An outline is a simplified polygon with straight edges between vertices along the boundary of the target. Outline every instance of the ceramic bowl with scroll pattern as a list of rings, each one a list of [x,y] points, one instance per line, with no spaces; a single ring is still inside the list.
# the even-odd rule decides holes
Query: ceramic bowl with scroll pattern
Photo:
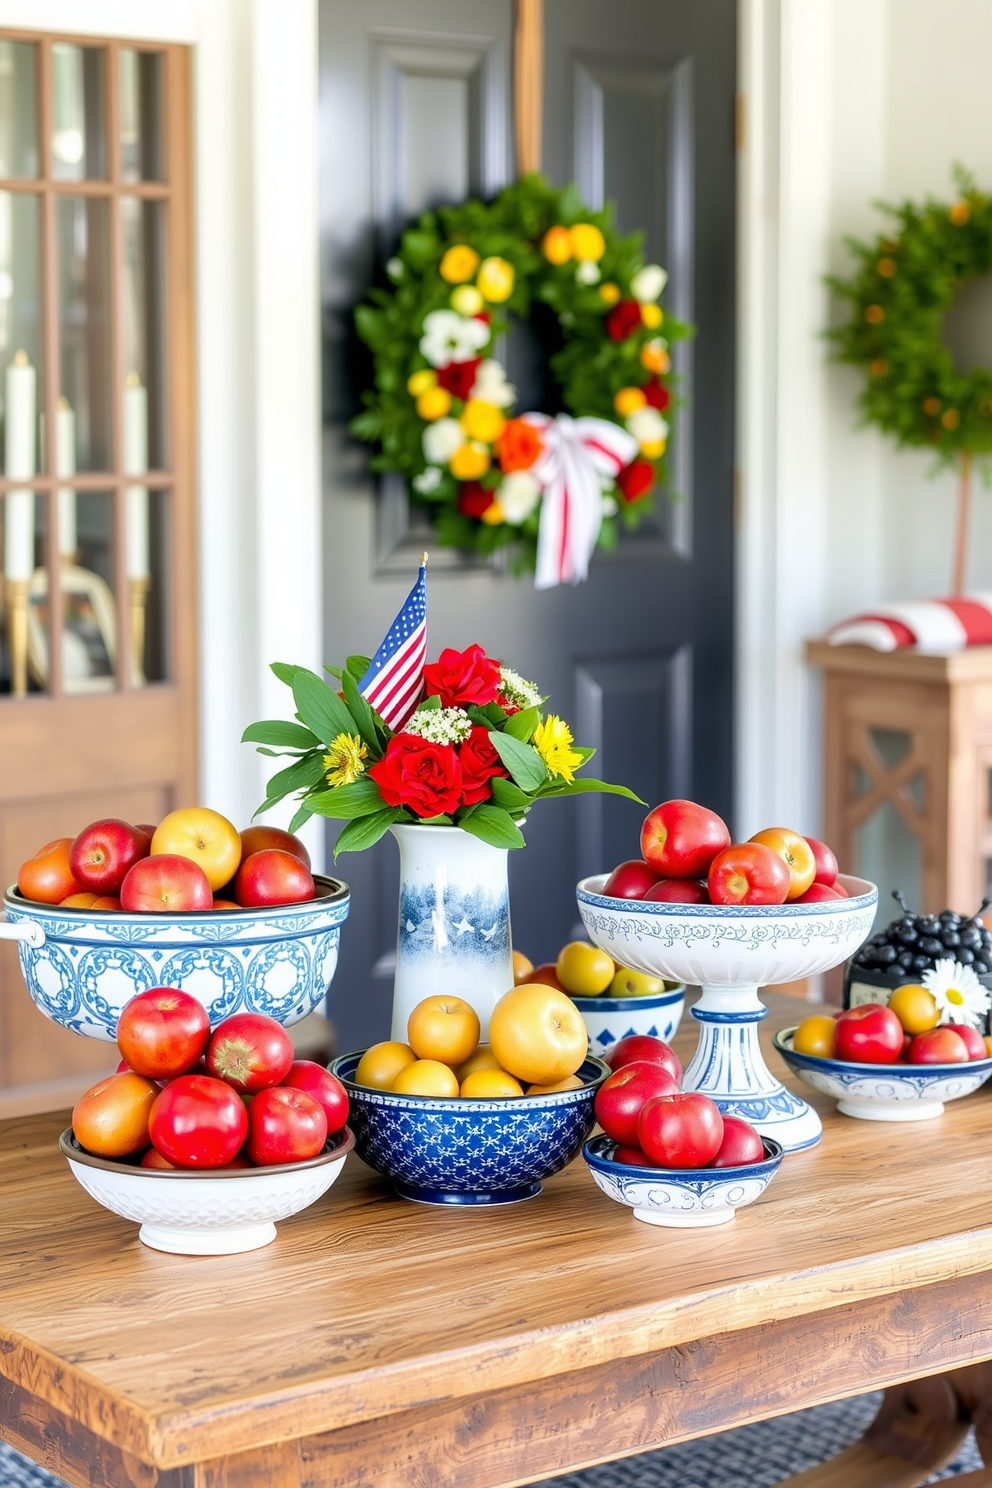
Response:
[[[591,1054],[579,1068],[582,1088],[540,1096],[487,1101],[399,1094],[357,1085],[353,1078],[363,1051],[338,1057],[329,1068],[344,1084],[350,1100],[349,1122],[355,1135],[356,1151],[362,1160],[389,1179],[400,1196],[425,1203],[450,1206],[503,1204],[536,1196],[544,1180],[571,1162],[594,1126],[594,1103],[596,1092],[611,1070]]]
[[[249,1169],[201,1170],[144,1169],[138,1165],[97,1157],[84,1151],[69,1128],[62,1135],[59,1145],[75,1178],[98,1204],[141,1226],[138,1237],[148,1247],[175,1254],[216,1255],[240,1253],[262,1247],[276,1238],[276,1222],[299,1212],[316,1202],[335,1182],[355,1141],[348,1127],[331,1136],[320,1156],[299,1163]]]
[[[657,1226],[683,1228],[713,1226],[733,1220],[737,1209],[754,1202],[766,1189],[781,1163],[783,1156],[783,1147],[771,1138],[762,1137],[766,1157],[757,1163],[731,1168],[671,1169],[629,1166],[613,1160],[617,1144],[606,1136],[596,1136],[584,1145],[583,1156],[598,1187],[611,1199],[632,1209],[635,1218]]]
[[[803,1054],[792,1048],[796,1026],[779,1031],[773,1041],[777,1051],[801,1080],[812,1089],[836,1098],[841,1114],[872,1121],[903,1122],[934,1119],[943,1113],[945,1102],[962,1098],[980,1088],[992,1074],[992,1057],[957,1064],[929,1065],[898,1064],[886,1065],[859,1063]]]
[[[262,1012],[287,1027],[303,1019],[319,1005],[329,989],[337,963],[341,927],[348,915],[351,892],[345,882],[317,875],[317,898],[306,903],[268,908],[175,914],[145,914],[68,909],[26,901],[13,886],[5,895],[6,928],[32,937],[18,940],[21,969],[32,999],[46,1017],[75,1033],[113,1043],[120,1011],[131,998],[150,987],[177,986],[204,1003],[212,1027],[235,1012]]]

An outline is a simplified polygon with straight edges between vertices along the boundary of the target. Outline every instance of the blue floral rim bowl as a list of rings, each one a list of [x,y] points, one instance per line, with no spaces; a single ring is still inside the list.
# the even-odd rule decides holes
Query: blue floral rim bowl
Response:
[[[807,1086],[837,1099],[839,1112],[852,1117],[873,1121],[902,1122],[934,1119],[943,1113],[944,1102],[961,1098],[974,1092],[992,1076],[992,1057],[962,1064],[924,1065],[897,1064],[891,1065],[865,1064],[797,1053],[792,1045],[797,1025],[777,1032],[773,1040],[776,1050]]]
[[[32,999],[44,1015],[72,1032],[114,1043],[118,1016],[130,998],[154,986],[177,986],[202,1002],[213,1026],[237,1011],[264,1013],[286,1027],[300,1021],[318,1006],[328,991],[336,968],[341,928],[349,912],[350,888],[341,880],[315,876],[318,897],[305,903],[264,908],[167,915],[69,909],[26,901],[13,886],[5,894],[6,925],[0,924],[2,938],[17,939],[22,972]]]
[[[765,1160],[749,1165],[729,1168],[669,1169],[630,1166],[613,1160],[617,1144],[601,1134],[585,1143],[582,1154],[598,1187],[611,1199],[632,1209],[635,1218],[657,1226],[679,1228],[713,1226],[733,1220],[737,1209],[750,1204],[764,1192],[782,1162],[784,1148],[771,1138],[763,1137]]]
[[[620,1039],[635,1035],[646,1035],[669,1042],[679,1027],[685,1004],[685,986],[679,985],[671,989],[641,997],[596,997],[576,996],[572,999],[580,1012],[587,1027],[591,1052],[604,1057]]]
[[[597,1090],[611,1072],[602,1060],[590,1054],[577,1072],[585,1083],[579,1089],[532,1097],[487,1101],[405,1095],[356,1085],[353,1077],[364,1050],[334,1059],[329,1069],[344,1083],[350,1102],[349,1124],[354,1133],[358,1157],[391,1181],[398,1195],[415,1201],[442,1206],[478,1206],[511,1203],[540,1194],[542,1181],[565,1167],[577,1154],[594,1125],[594,1101]]]

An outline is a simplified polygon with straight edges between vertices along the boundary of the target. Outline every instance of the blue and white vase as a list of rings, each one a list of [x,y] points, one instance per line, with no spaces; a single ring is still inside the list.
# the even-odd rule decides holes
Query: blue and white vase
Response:
[[[474,1007],[480,1019],[482,1041],[488,1040],[489,1016],[498,999],[513,986],[506,849],[492,847],[459,828],[410,824],[391,827],[400,849],[400,887],[397,950],[391,1038],[406,1042],[408,1015],[425,997],[443,994],[462,998]]]

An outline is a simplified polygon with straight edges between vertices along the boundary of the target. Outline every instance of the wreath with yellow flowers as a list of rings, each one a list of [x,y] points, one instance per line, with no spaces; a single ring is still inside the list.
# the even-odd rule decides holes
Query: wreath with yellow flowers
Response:
[[[845,324],[826,332],[835,345],[835,359],[862,367],[867,377],[859,402],[864,418],[894,436],[901,446],[930,446],[942,465],[992,453],[992,368],[979,367],[967,372],[958,371],[943,334],[943,319],[963,285],[992,271],[992,199],[977,190],[970,176],[958,171],[959,198],[949,206],[928,198],[922,205],[911,202],[881,208],[893,219],[893,229],[868,242],[845,239],[859,266],[849,278],[831,277],[827,281],[836,294],[850,304],[852,315]]]
[[[610,209],[591,213],[571,186],[559,190],[533,174],[505,189],[491,202],[475,200],[424,214],[402,237],[398,253],[384,266],[390,287],[374,287],[355,313],[358,333],[373,353],[374,388],[364,394],[365,410],[350,423],[354,435],[377,446],[371,467],[405,475],[414,501],[430,509],[439,544],[489,554],[512,543],[519,569],[540,567],[539,544],[547,550],[548,494],[556,486],[551,449],[559,435],[571,441],[562,461],[585,481],[584,510],[556,507],[557,519],[573,529],[551,535],[564,551],[581,516],[589,546],[614,547],[617,519],[635,529],[667,477],[665,460],[673,395],[669,342],[692,333],[657,304],[667,278],[661,266],[644,263],[640,235],[621,235],[612,224]],[[495,352],[512,316],[532,323],[545,360],[550,400],[560,405],[549,414],[515,414],[516,392]],[[616,437],[596,438],[596,420],[607,421]],[[562,578],[584,578],[563,559]]]

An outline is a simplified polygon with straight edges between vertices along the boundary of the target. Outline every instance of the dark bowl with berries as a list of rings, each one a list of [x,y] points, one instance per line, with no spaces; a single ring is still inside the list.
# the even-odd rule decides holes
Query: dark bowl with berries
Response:
[[[900,893],[895,896],[904,912],[863,944],[848,964],[845,977],[844,1006],[849,1007],[869,1002],[887,1003],[890,993],[901,985],[922,983],[928,972],[936,972],[939,962],[951,962],[970,968],[984,988],[992,995],[992,932],[981,918],[992,901],[986,900],[974,915],[968,917],[947,908],[936,916],[911,913]],[[990,1032],[989,1017],[986,1013],[981,1031]]]

